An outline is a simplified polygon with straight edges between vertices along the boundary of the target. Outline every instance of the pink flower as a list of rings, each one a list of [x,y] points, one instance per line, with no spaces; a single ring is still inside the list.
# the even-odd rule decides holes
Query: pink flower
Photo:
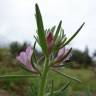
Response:
[[[25,51],[23,51],[15,58],[22,63],[22,65],[23,63],[25,67],[29,70],[35,73],[37,73],[37,70],[32,66],[31,59],[33,51],[32,50],[31,46],[28,46]]]
[[[48,53],[50,54],[53,46],[54,40],[54,38],[52,32],[48,32],[46,39],[47,41]]]
[[[70,58],[73,55],[70,53],[67,55],[67,53],[69,52],[69,49],[65,49],[65,47],[61,48],[58,53],[56,58],[55,58],[55,63],[58,63],[62,61],[66,61],[70,59]],[[67,56],[66,55],[67,55]]]

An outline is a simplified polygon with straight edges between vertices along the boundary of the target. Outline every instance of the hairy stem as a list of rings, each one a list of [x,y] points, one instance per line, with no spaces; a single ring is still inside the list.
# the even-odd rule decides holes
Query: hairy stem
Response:
[[[50,59],[46,58],[44,66],[43,71],[41,75],[41,79],[40,84],[39,92],[38,96],[44,96],[46,87],[47,77],[48,72],[49,68],[48,66],[49,62],[49,60]]]

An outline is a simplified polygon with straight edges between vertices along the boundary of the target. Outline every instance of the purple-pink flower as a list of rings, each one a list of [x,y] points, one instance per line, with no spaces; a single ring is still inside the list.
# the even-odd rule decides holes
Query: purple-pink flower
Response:
[[[46,39],[47,43],[48,51],[49,55],[51,53],[54,42],[53,32],[52,34],[52,32],[48,32]]]
[[[68,54],[69,49],[65,49],[65,47],[64,47],[60,49],[59,50],[57,56],[55,59],[55,62],[56,64],[62,61],[66,61],[69,60],[72,55],[70,52],[66,57],[67,52]],[[64,57],[65,57],[65,58],[64,59]]]
[[[33,53],[33,51],[31,47],[32,46],[28,46],[25,51],[23,51],[15,58],[22,63],[22,65],[23,63],[25,67],[29,70],[35,73],[37,73],[37,72],[36,68],[33,67],[31,62],[31,58]]]

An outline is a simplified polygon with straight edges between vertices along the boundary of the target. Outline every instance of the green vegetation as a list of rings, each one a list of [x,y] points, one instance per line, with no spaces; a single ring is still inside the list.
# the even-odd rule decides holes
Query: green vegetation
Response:
[[[79,69],[63,68],[61,69],[64,73],[75,77],[81,80],[82,82],[83,83],[79,83],[74,81],[71,82],[71,86],[69,86],[68,92],[70,93],[69,96],[71,96],[71,94],[73,94],[72,96],[79,96],[76,94],[87,92],[87,88],[89,90],[90,88],[90,92],[95,93],[96,91],[96,75],[92,69],[91,67],[85,69],[83,68]],[[34,93],[35,94],[36,94],[36,90],[34,92],[33,88],[34,90],[33,86],[37,88],[34,88],[37,89],[38,87],[38,78],[34,79],[35,78],[13,78],[15,79],[10,79],[4,80],[6,79],[0,79],[0,90],[6,90],[11,94],[16,94],[22,96],[29,96],[28,93],[32,94],[33,93],[29,90],[32,89]],[[9,49],[0,49],[0,75],[4,75],[8,74],[15,75],[13,74],[17,75],[16,74],[30,75],[30,73],[26,72],[22,69],[20,68],[19,64],[11,53]],[[48,90],[50,90],[51,82],[52,82],[51,80],[55,81],[54,88],[54,90],[58,89],[63,85],[68,82],[69,79],[67,78],[65,78],[61,76],[60,75],[50,71],[51,73],[51,75],[47,77],[50,79],[48,80],[49,84],[48,86]],[[12,95],[10,96],[14,96],[16,95]],[[91,95],[94,96],[96,95]]]

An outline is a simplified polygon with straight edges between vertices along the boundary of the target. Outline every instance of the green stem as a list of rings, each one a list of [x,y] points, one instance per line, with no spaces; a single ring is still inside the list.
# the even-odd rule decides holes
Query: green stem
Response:
[[[48,66],[49,62],[49,60],[50,59],[46,58],[44,66],[43,71],[41,75],[40,87],[38,96],[44,96],[46,87],[47,77],[48,72],[49,68]]]

